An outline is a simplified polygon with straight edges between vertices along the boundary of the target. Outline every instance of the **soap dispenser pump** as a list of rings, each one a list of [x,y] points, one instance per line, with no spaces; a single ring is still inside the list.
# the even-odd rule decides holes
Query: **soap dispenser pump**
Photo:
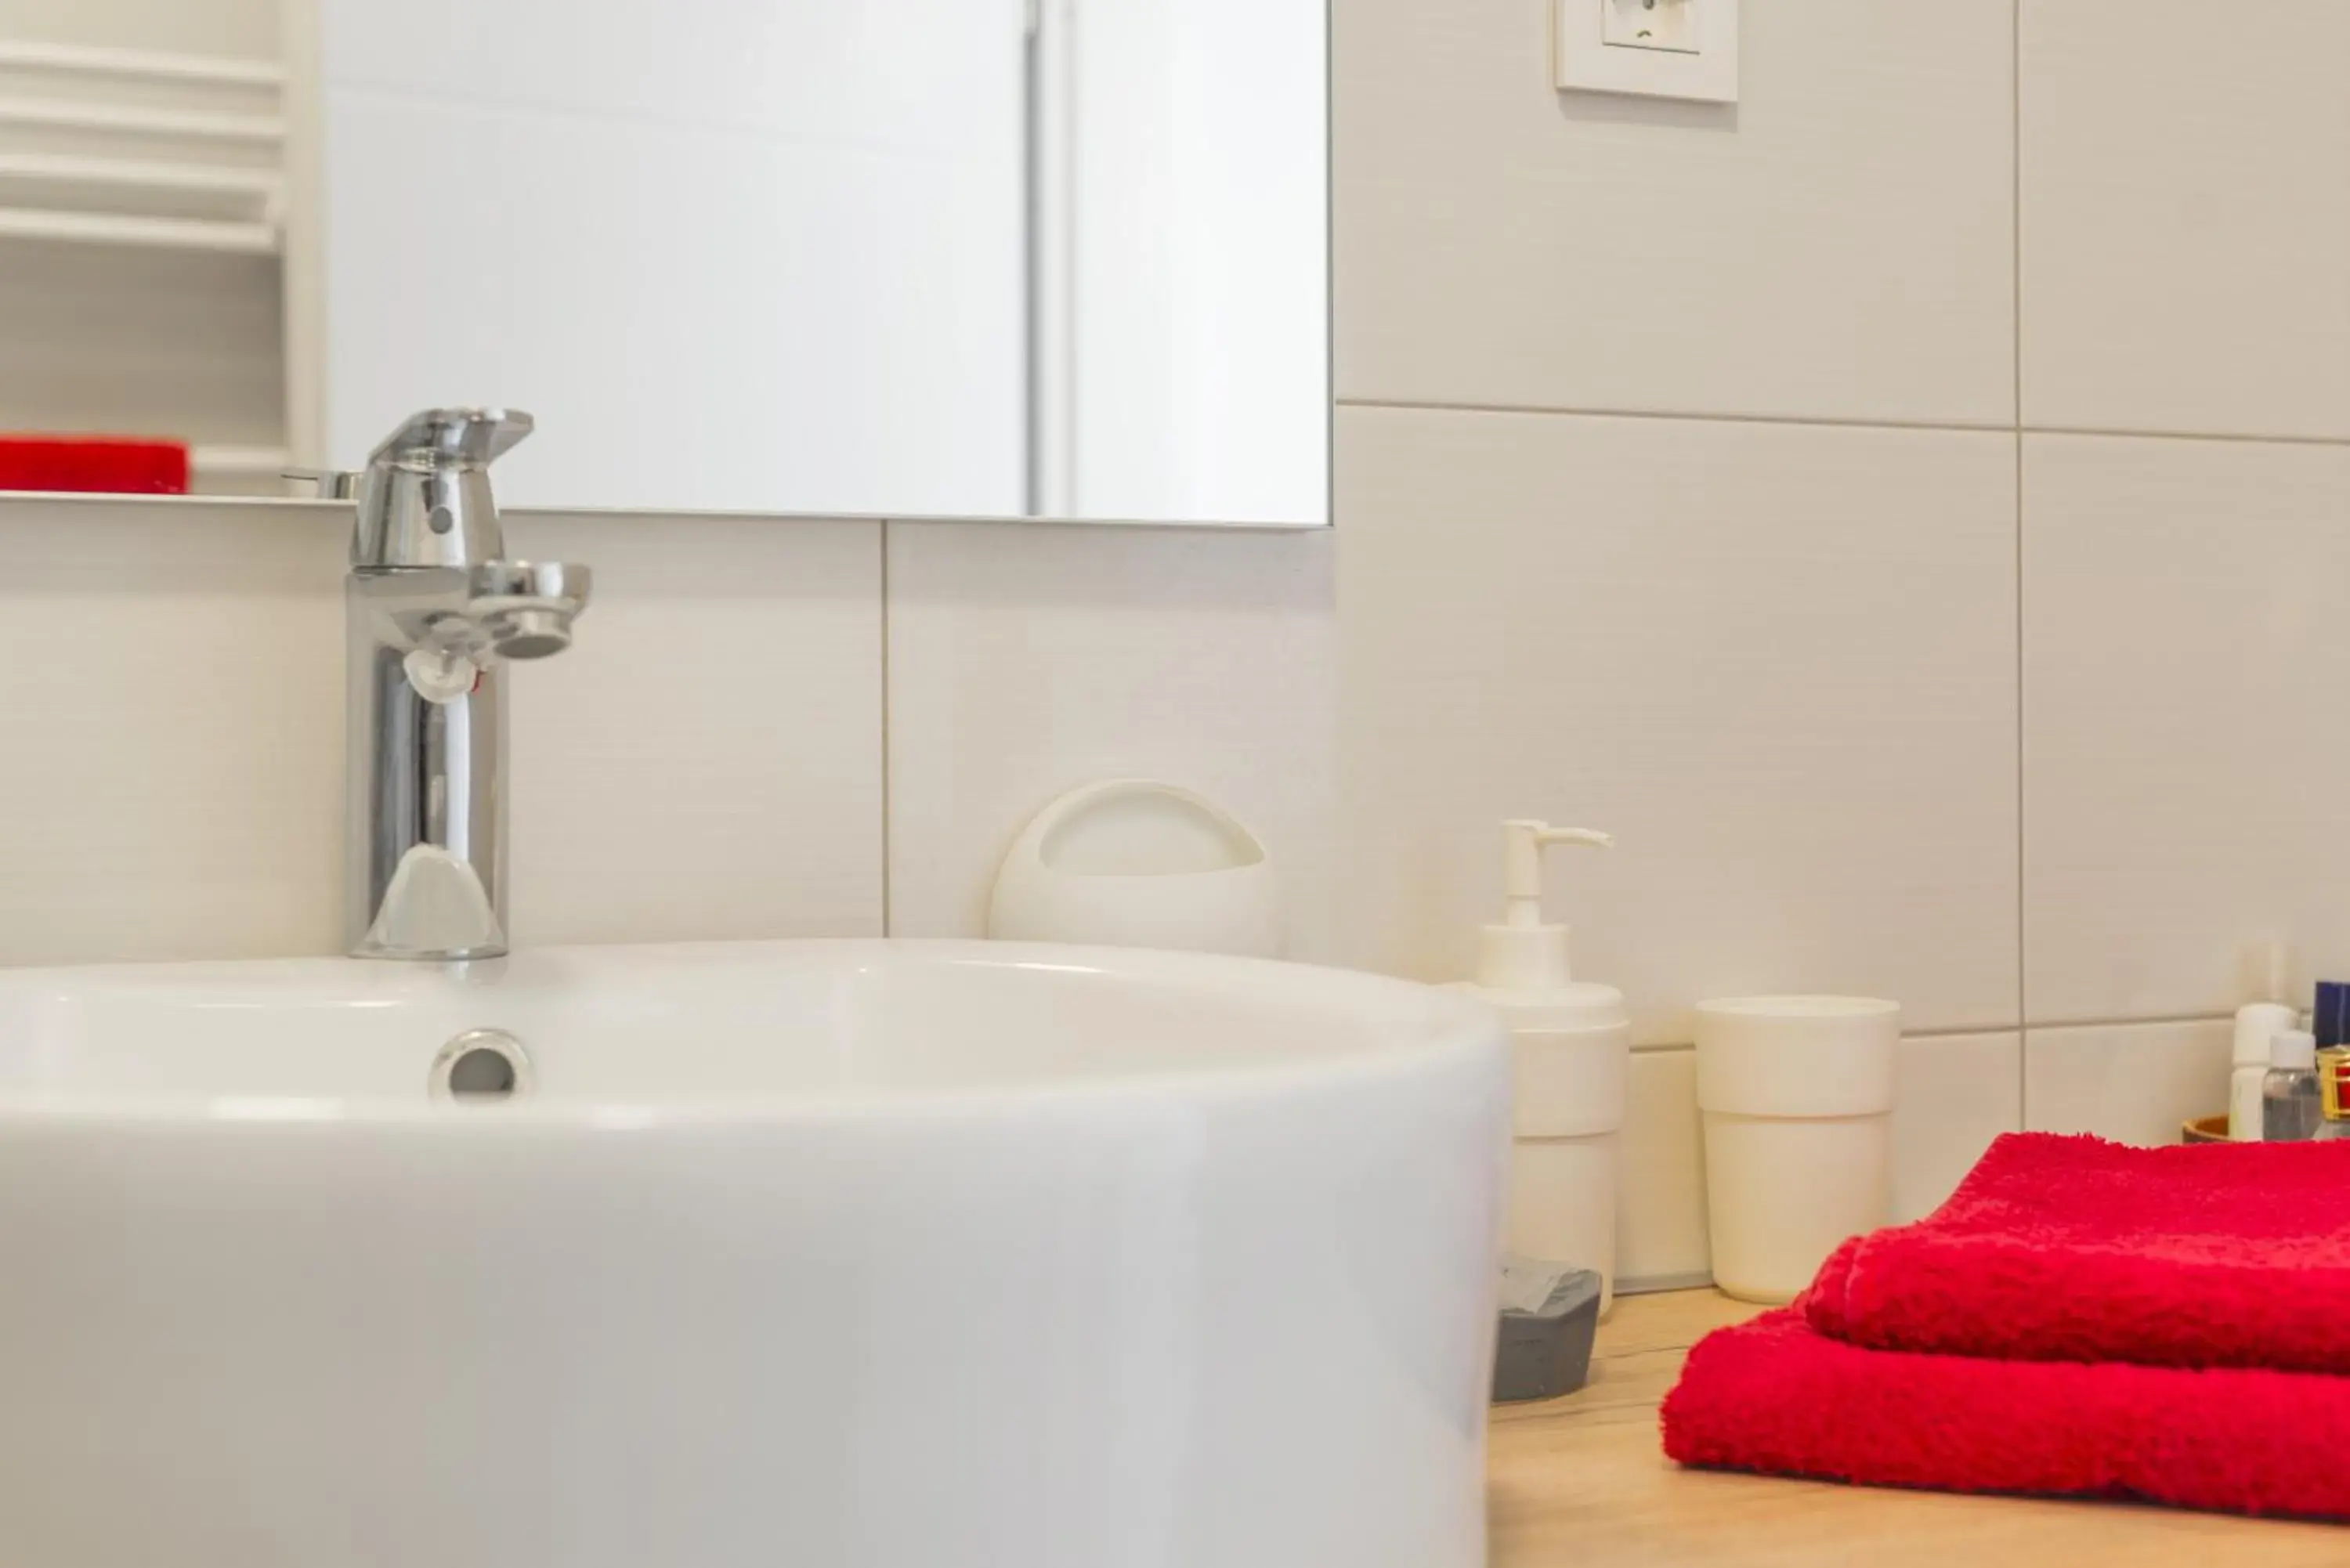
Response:
[[[1622,992],[1612,987],[1573,978],[1569,927],[1543,919],[1544,851],[1554,846],[1611,847],[1607,834],[1519,818],[1505,822],[1503,919],[1480,929],[1476,981],[1462,987],[1500,1012],[1512,1037],[1514,1126],[1507,1250],[1519,1256],[1592,1269],[1602,1276],[1602,1313],[1613,1307],[1620,1131],[1624,1118],[1631,1028]]]
[[[1555,845],[1611,848],[1615,840],[1607,834],[1579,828],[1555,828],[1538,820],[1516,819],[1504,822],[1504,906],[1503,920],[1481,929],[1477,986],[1492,992],[1544,992],[1575,989],[1572,981],[1568,927],[1543,920],[1544,850]],[[1621,998],[1608,987],[1592,988],[1610,994],[1620,1007]]]

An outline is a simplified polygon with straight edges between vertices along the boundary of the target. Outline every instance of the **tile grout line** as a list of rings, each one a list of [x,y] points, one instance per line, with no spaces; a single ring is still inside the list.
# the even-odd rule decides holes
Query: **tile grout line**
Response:
[[[2230,1024],[2231,1013],[2194,1013],[2147,1017],[2085,1018],[1902,1031],[1901,1042],[1937,1043],[2013,1035],[2020,1039],[2033,1033]],[[1679,1041],[1633,1044],[1629,1048],[1634,1055],[1661,1055],[1694,1051],[1693,1041]]]
[[[2014,587],[2015,626],[2016,823],[2018,1054],[2016,1058],[2017,1122],[2019,1128],[2029,1128],[2029,1021],[2028,857],[2024,827],[2028,799],[2026,701],[2025,558],[2024,371],[2022,208],[2022,0],[2015,0],[2012,11],[2012,302],[2014,443]]]
[[[891,722],[890,620],[891,604],[889,572],[891,523],[886,517],[879,522],[878,571],[879,605],[879,640],[880,748],[879,833],[881,933],[885,939],[894,935],[891,888]]]
[[[1341,398],[1336,401],[1340,408],[1432,412],[1462,412],[1721,423],[1923,431],[1995,434],[2012,430],[2012,424],[1897,421],[1600,408],[1474,401],[1449,402],[1409,400]]]
[[[2051,436],[2075,438],[2280,446],[2350,447],[2350,436],[2335,437],[2155,431],[2022,424],[2019,418],[2000,424],[1618,409],[1482,402],[1454,402],[1348,398],[1336,400],[1336,408],[1437,413],[1477,413],[1747,425],[1771,427]],[[2020,359],[2016,374],[2020,392]]]
[[[2019,423],[2018,430],[2021,434],[2073,438],[2141,441],[2171,441],[2206,443],[2284,446],[2336,447],[2350,445],[2350,438],[2299,435],[2270,435],[2171,431],[2144,431],[2053,425],[2042,426]]]
[[[2160,1027],[2210,1024],[2231,1024],[2232,1013],[2190,1013],[2154,1017],[2065,1019],[2033,1022],[2022,1026],[2024,1033],[2137,1027]]]

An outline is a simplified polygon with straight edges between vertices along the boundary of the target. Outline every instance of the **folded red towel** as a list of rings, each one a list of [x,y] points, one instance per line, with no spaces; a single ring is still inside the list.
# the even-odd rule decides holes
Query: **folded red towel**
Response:
[[[183,443],[144,439],[47,435],[0,435],[0,490],[169,493],[186,493],[190,478],[189,450]]]
[[[1863,1346],[1990,1357],[2350,1372],[2350,1143],[2234,1144],[2137,1149],[2084,1137],[2024,1134],[2000,1137],[1944,1207],[1924,1220],[1849,1241],[1830,1258],[1801,1304],[1814,1330]]]
[[[1864,1349],[1814,1332],[1792,1307],[1711,1335],[1696,1346],[1662,1410],[1665,1452],[1684,1464],[1798,1475],[1873,1485],[2153,1501],[2213,1511],[2350,1519],[2350,1388],[2331,1376],[2245,1369],[2200,1371],[2117,1364],[2009,1362]]]

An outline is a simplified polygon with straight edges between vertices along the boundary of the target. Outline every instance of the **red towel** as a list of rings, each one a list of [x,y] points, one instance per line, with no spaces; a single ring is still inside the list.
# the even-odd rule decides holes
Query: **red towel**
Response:
[[[1814,1333],[1792,1307],[1710,1335],[1696,1346],[1662,1410],[1665,1452],[1684,1464],[1794,1474],[1863,1484],[2152,1501],[2215,1511],[2350,1519],[2350,1385],[2318,1375],[2240,1369],[2200,1371],[2116,1364],[2006,1362],[1865,1349]]]
[[[2086,1137],[2020,1134],[2000,1137],[1941,1210],[1922,1221],[1849,1241],[1829,1260],[1801,1304],[1815,1331],[1872,1348],[2029,1360],[2125,1361],[2172,1366],[2248,1366],[2350,1373],[2350,1143],[2231,1144],[2137,1149]]]
[[[183,443],[143,439],[42,435],[0,435],[0,490],[168,493],[185,493],[190,486],[189,450]]]

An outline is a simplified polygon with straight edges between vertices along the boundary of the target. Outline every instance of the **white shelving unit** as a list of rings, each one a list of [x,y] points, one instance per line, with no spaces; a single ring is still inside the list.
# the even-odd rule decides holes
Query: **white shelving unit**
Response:
[[[286,71],[276,62],[0,37],[0,267],[36,265],[26,244],[283,259],[286,236]],[[201,488],[281,493],[275,476],[288,464],[282,410],[277,444],[194,441],[191,460]],[[203,430],[207,410],[189,410],[189,430]]]
[[[0,79],[23,88],[0,91],[0,132],[13,133],[0,148],[0,234],[77,242],[275,253],[282,246],[284,119],[280,110],[285,72],[276,64],[0,39]]]

